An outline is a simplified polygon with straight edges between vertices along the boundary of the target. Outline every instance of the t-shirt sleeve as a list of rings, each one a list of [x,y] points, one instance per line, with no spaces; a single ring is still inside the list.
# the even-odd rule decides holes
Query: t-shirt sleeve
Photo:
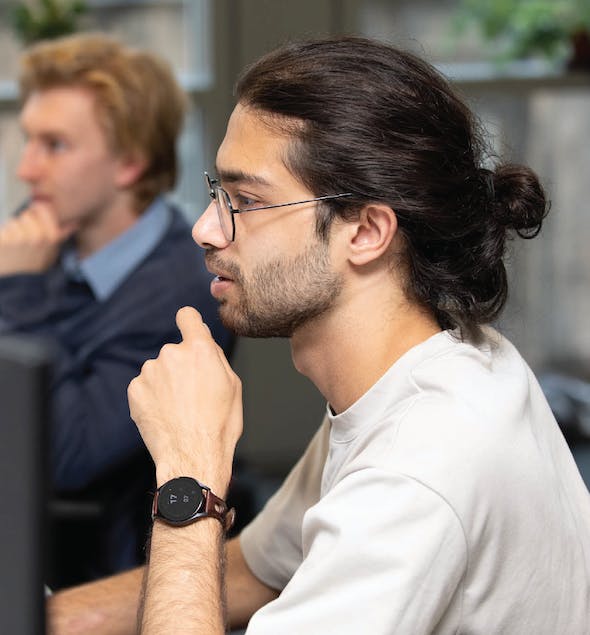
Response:
[[[408,476],[367,468],[349,474],[304,515],[302,531],[302,562],[278,598],[265,606],[252,617],[246,635],[272,635],[287,633],[357,635],[361,633],[415,635],[429,635],[444,625],[442,632],[456,632],[460,617],[448,607],[461,605],[453,601],[462,590],[462,582],[467,566],[466,543],[460,522],[449,504],[430,488]]]
[[[305,453],[294,467],[280,488],[269,500],[263,509],[257,516],[240,534],[240,544],[245,559],[252,572],[263,582],[269,586],[278,590],[283,589],[301,563],[302,559],[302,541],[301,528],[305,511],[319,500],[323,467],[325,463],[329,439],[329,424],[326,418],[311,441]]]

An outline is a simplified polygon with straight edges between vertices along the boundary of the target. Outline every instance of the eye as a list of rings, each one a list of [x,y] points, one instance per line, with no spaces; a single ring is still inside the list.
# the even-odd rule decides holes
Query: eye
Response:
[[[46,148],[49,153],[58,153],[62,152],[67,149],[68,145],[63,139],[56,137],[49,137],[45,139],[44,144]]]
[[[244,194],[239,194],[239,193],[235,195],[235,202],[239,209],[246,209],[258,206],[258,201],[251,197]]]

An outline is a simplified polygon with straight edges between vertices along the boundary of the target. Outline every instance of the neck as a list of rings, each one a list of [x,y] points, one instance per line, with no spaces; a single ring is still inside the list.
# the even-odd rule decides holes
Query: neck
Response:
[[[124,193],[115,200],[111,205],[96,212],[85,219],[76,233],[75,239],[76,249],[80,258],[88,257],[102,248],[136,223],[139,217],[133,198],[130,193]]]
[[[291,339],[292,358],[296,369],[312,381],[328,401],[335,412],[343,412],[362,396],[403,354],[441,330],[433,316],[418,305],[411,303],[395,290],[389,295],[383,293],[383,284],[393,285],[390,278],[361,287],[349,293],[345,291],[332,311],[300,328]]]

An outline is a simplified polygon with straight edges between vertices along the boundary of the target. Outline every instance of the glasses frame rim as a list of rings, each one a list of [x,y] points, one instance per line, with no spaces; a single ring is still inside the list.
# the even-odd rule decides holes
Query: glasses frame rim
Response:
[[[220,224],[223,232],[224,225],[222,218],[222,212],[221,207],[218,201],[217,190],[225,197],[227,205],[231,215],[232,230],[232,234],[231,238],[224,233],[225,237],[232,243],[235,239],[235,222],[234,215],[237,214],[263,210],[297,205],[307,203],[324,201],[353,196],[353,192],[329,195],[325,195],[304,200],[256,207],[248,209],[243,209],[235,208],[232,203],[229,195],[221,185],[219,179],[215,179],[211,178],[207,171],[204,171],[205,180],[208,188],[210,198],[215,202]]]

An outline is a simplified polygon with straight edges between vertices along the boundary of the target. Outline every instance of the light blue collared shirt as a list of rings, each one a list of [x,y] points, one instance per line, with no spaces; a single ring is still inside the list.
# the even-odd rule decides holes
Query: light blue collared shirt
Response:
[[[151,251],[163,237],[171,222],[171,211],[161,195],[151,204],[134,225],[96,252],[81,261],[72,247],[66,248],[61,259],[62,265],[67,274],[73,279],[87,282],[97,300],[102,301],[107,300],[124,281],[132,271]]]

